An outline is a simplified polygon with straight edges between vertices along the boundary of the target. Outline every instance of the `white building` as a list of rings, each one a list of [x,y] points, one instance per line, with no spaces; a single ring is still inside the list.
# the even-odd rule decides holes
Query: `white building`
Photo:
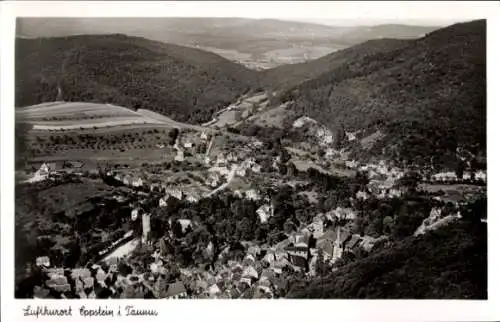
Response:
[[[40,257],[37,257],[36,260],[36,265],[39,266],[50,267],[50,260],[48,256],[44,256]]]
[[[475,178],[479,180],[486,181],[486,172],[481,170],[475,173]]]
[[[306,124],[311,124],[309,123],[315,124],[317,123],[314,119],[304,116],[299,118],[293,123],[293,127],[297,128],[301,128],[302,127]]]
[[[175,161],[182,162],[184,161],[184,152],[180,150],[178,150],[176,155],[175,157]]]
[[[222,153],[220,153],[217,157],[216,164],[219,165],[225,165],[227,161]]]
[[[258,279],[258,273],[255,268],[251,266],[247,266],[244,270],[242,276],[248,278],[253,278]]]
[[[245,191],[245,198],[247,199],[256,201],[259,200],[259,196],[256,190],[252,189],[250,189]]]
[[[358,162],[354,160],[350,161],[346,161],[345,163],[346,167],[353,169],[357,168],[358,166]]]
[[[129,185],[131,184],[131,180],[132,180],[130,176],[124,176],[122,180],[123,184],[128,186]]]
[[[199,198],[196,196],[192,194],[188,194],[186,197],[186,201],[188,201],[190,203],[194,203],[198,202]]]
[[[434,181],[442,182],[445,181],[453,181],[457,180],[457,177],[455,172],[442,172],[440,173],[439,173],[432,175],[431,179]]]
[[[33,177],[27,180],[27,182],[31,182],[30,183],[42,181],[47,179],[50,172],[50,170],[49,166],[45,163],[43,163],[39,169],[39,170],[36,171]]]
[[[171,196],[179,200],[181,200],[183,195],[181,190],[177,189],[167,189],[166,192],[166,197]]]
[[[192,227],[192,221],[188,219],[180,219],[177,221],[181,224],[182,230],[182,232],[185,233],[188,228],[191,227]]]
[[[132,185],[134,187],[141,187],[143,184],[143,182],[141,178],[135,178],[134,180],[133,178]]]
[[[145,243],[149,242],[149,234],[151,230],[150,219],[150,215],[148,214],[143,214],[142,217],[142,231],[143,229],[142,238],[142,242]]]
[[[347,132],[346,130],[345,134],[346,133],[348,140],[348,141],[352,141],[356,140],[356,132]]]
[[[134,221],[138,218],[139,210],[140,209],[136,208],[132,210],[131,215],[131,220]]]
[[[359,199],[363,200],[367,200],[369,197],[368,193],[364,191],[358,191],[356,194],[356,198]]]
[[[268,205],[262,205],[261,208],[260,206],[256,212],[259,216],[261,224],[267,222],[269,218],[273,216],[273,210],[272,206]]]
[[[246,169],[242,167],[239,167],[236,171],[236,175],[241,177],[245,177],[246,175]]]
[[[167,203],[166,198],[160,198],[159,203],[159,207],[166,207],[167,205]]]
[[[255,164],[254,166],[253,164],[252,171],[255,173],[260,173],[261,171],[261,166],[257,164]]]
[[[216,285],[218,284],[214,284],[210,286],[207,291],[209,295],[213,297],[221,293],[221,291],[219,287]]]

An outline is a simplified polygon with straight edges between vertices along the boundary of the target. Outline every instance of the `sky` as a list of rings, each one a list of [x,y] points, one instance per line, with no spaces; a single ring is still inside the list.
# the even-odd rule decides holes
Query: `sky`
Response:
[[[109,17],[114,16],[159,16],[182,17],[231,17],[254,18],[270,18],[321,23],[333,25],[371,25],[381,23],[398,23],[428,25],[445,25],[456,22],[485,18],[489,12],[500,7],[497,1],[371,1],[198,1],[146,1],[142,2],[130,1],[100,1],[88,3],[84,1],[35,1],[29,2],[19,1],[16,10],[23,16],[91,16]]]

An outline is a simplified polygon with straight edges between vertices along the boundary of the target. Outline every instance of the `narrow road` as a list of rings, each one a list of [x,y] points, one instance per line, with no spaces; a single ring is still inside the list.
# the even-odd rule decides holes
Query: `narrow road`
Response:
[[[243,166],[239,165],[241,166],[236,166],[232,168],[230,173],[228,175],[226,183],[223,184],[207,194],[206,197],[210,197],[215,194],[224,189],[231,183],[234,178],[236,171],[240,169]]]
[[[132,240],[119,247],[111,253],[104,258],[104,261],[108,261],[112,258],[116,257],[117,258],[121,258],[131,253],[137,247],[139,243],[139,239],[137,237],[136,239],[132,239]]]

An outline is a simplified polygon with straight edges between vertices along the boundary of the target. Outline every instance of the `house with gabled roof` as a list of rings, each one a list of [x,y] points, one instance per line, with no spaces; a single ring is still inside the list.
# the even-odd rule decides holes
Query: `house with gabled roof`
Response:
[[[224,165],[228,162],[227,161],[223,154],[221,153],[219,154],[218,155],[216,160],[216,164],[220,166]]]
[[[163,197],[159,199],[159,207],[166,207],[167,205],[167,201],[165,197]]]
[[[307,259],[302,256],[290,255],[289,258],[293,269],[297,271],[308,271],[308,263]]]
[[[185,233],[187,230],[188,229],[193,227],[192,221],[189,219],[178,219],[178,221],[182,228],[182,232]]]
[[[167,189],[165,193],[167,197],[169,197],[171,196],[179,200],[181,200],[183,195],[182,191],[179,189]]]
[[[130,175],[125,175],[122,179],[123,184],[129,186],[127,185],[131,185],[133,179],[132,178]]]
[[[187,298],[187,291],[184,284],[179,281],[168,285],[168,288],[166,293],[166,297],[170,299],[176,299]]]
[[[183,162],[184,160],[184,152],[182,150],[178,150],[174,159],[175,161],[179,162]]]
[[[244,279],[245,278],[249,278],[257,280],[259,276],[259,275],[256,269],[252,266],[247,266],[244,270],[242,275]]]
[[[137,177],[132,179],[131,184],[134,187],[142,187],[143,183],[143,180],[139,177]]]
[[[199,196],[194,193],[188,193],[186,196],[186,201],[190,203],[195,203],[199,201]]]
[[[309,255],[309,248],[306,246],[288,246],[290,247],[286,247],[285,250],[290,256],[298,256],[303,257],[307,259]]]
[[[273,213],[273,209],[272,205],[262,205],[262,206],[258,208],[256,212],[258,215],[261,223],[266,223],[271,216],[272,218]]]

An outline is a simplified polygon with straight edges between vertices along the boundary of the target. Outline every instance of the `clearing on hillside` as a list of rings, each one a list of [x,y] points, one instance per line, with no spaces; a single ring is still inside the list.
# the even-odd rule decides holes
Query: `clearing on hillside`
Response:
[[[163,124],[164,122],[146,116],[123,107],[109,104],[102,104],[79,102],[52,102],[16,109],[16,118],[18,122],[24,122],[32,124],[34,130],[69,130],[85,128],[94,128],[109,127],[136,124]]]

